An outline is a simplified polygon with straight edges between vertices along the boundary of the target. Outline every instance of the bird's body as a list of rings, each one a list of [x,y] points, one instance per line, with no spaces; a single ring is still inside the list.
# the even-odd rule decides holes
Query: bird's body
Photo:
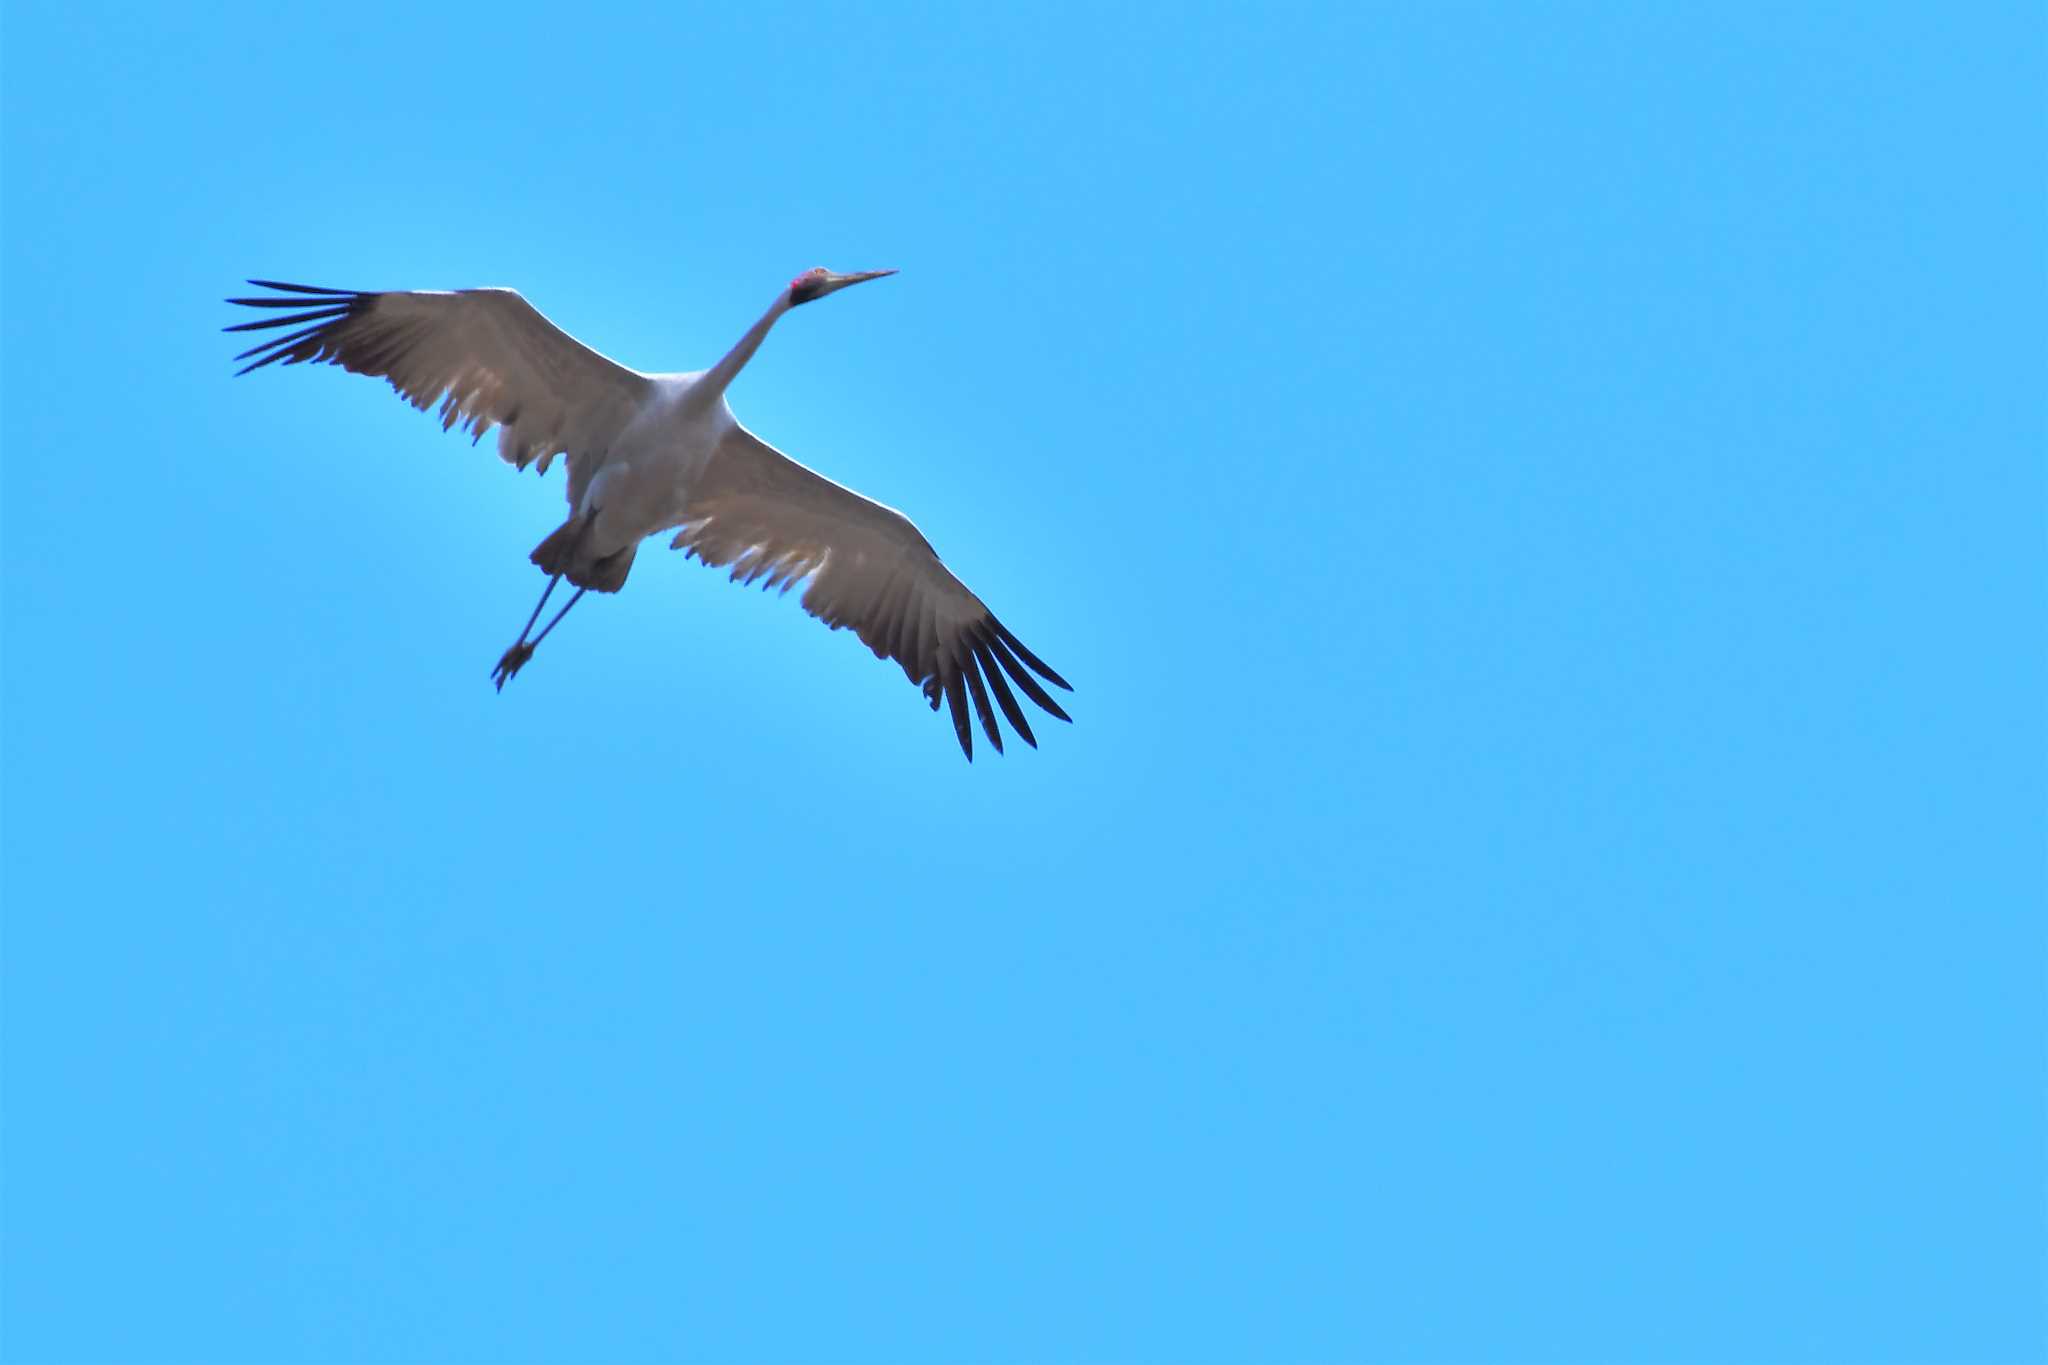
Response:
[[[1069,686],[1030,653],[943,564],[909,519],[795,463],[739,425],[724,392],[784,312],[840,288],[892,272],[839,275],[816,269],[796,278],[717,366],[688,373],[643,374],[615,363],[562,333],[513,290],[365,293],[250,281],[281,296],[230,300],[250,307],[296,311],[229,329],[301,328],[242,353],[250,370],[274,362],[322,361],[382,377],[419,409],[439,406],[444,428],[461,425],[479,440],[495,424],[501,458],[521,468],[567,456],[569,516],[530,556],[550,576],[549,593],[562,577],[583,591],[615,592],[624,585],[642,540],[673,529],[673,546],[731,570],[734,579],[784,589],[806,581],[805,608],[835,629],[849,626],[877,655],[896,660],[933,706],[948,703],[961,748],[972,758],[968,703],[999,752],[1003,744],[990,698],[1020,736],[1036,745],[1010,683],[1053,716],[1068,718],[1034,678]],[[493,674],[502,689],[568,607],[529,641],[540,607]]]
[[[571,460],[570,523],[588,517],[587,539],[580,553],[563,570],[570,582],[614,591],[618,585],[591,581],[596,565],[624,553],[627,565],[643,539],[683,521],[695,490],[722,442],[740,429],[723,394],[708,392],[703,372],[647,376],[645,401],[606,451],[589,461],[586,475]]]

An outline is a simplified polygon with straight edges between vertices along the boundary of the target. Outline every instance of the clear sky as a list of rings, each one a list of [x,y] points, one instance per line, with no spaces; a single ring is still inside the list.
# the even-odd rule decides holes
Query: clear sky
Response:
[[[5,1349],[18,1362],[2005,1362],[2043,1357],[2048,1044],[2044,923],[2048,45],[2040,5],[651,6],[11,4],[5,13]],[[231,380],[228,296],[250,275],[372,289],[512,284],[576,336],[644,370],[708,365],[800,269],[901,269],[787,318],[731,394],[741,419],[795,456],[909,513],[996,612],[1075,685],[1074,724],[970,765],[900,673],[779,601],[651,545],[621,597],[586,602],[501,696],[486,679],[543,582],[525,555],[562,518],[562,473],[517,475],[360,377],[302,366]]]

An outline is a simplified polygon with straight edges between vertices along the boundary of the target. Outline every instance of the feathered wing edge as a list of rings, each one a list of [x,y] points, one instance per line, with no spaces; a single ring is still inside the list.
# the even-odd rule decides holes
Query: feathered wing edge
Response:
[[[720,516],[713,514],[686,521],[671,545],[711,567],[730,567],[731,581],[786,593],[802,582],[810,585],[802,600],[806,611],[832,629],[850,628],[877,657],[897,662],[934,710],[947,705],[959,745],[970,763],[973,757],[973,721],[977,721],[996,753],[1005,751],[997,710],[1023,740],[1034,749],[1038,743],[1015,692],[1019,691],[1045,712],[1069,724],[1072,720],[1039,680],[1070,692],[1072,685],[1030,650],[961,585],[959,589],[981,612],[964,624],[941,624],[929,604],[918,601],[929,587],[918,567],[906,565],[863,602],[847,601],[838,590],[831,573],[832,547],[813,543],[780,550],[752,539],[736,540],[723,533]],[[940,561],[926,549],[931,568],[957,586]]]
[[[406,401],[422,412],[437,405],[444,431],[459,425],[476,441],[498,425],[500,458],[522,469],[536,463],[543,474],[558,454],[588,445],[597,450],[629,419],[643,377],[594,351],[554,325],[514,291],[496,289],[391,293],[334,289],[252,278],[248,283],[278,296],[231,298],[231,304],[280,314],[225,327],[227,333],[287,330],[239,353],[239,376],[275,363],[327,363],[387,380]],[[556,386],[566,376],[582,388],[576,398]]]
[[[287,317],[264,317],[223,328],[228,333],[264,331],[297,326],[297,330],[263,340],[233,358],[249,362],[236,372],[236,378],[272,364],[327,363],[388,380],[399,395],[421,412],[440,404],[439,418],[444,432],[460,423],[476,444],[494,425],[502,425],[509,436],[520,415],[519,406],[464,382],[461,374],[405,378],[400,371],[418,347],[432,340],[433,324],[421,318],[372,317],[380,292],[339,290],[252,278],[246,282],[259,288],[287,292],[300,297],[239,297],[226,302],[256,309],[299,309]],[[538,455],[544,475],[556,450],[519,448],[503,452],[521,470]]]

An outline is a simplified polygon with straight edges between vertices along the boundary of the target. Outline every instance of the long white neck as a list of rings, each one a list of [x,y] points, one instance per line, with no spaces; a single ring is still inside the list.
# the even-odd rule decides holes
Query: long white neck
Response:
[[[790,307],[789,291],[785,288],[763,315],[722,359],[704,375],[696,387],[698,391],[714,397],[721,394],[753,356],[774,324]]]

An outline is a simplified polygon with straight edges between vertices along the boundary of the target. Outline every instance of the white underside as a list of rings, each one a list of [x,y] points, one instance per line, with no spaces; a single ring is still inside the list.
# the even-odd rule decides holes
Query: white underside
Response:
[[[573,478],[570,493],[573,515],[595,517],[588,544],[590,558],[603,558],[685,519],[690,490],[721,442],[739,426],[722,395],[701,395],[694,392],[703,372],[653,376],[654,397],[622,431],[585,480]]]

